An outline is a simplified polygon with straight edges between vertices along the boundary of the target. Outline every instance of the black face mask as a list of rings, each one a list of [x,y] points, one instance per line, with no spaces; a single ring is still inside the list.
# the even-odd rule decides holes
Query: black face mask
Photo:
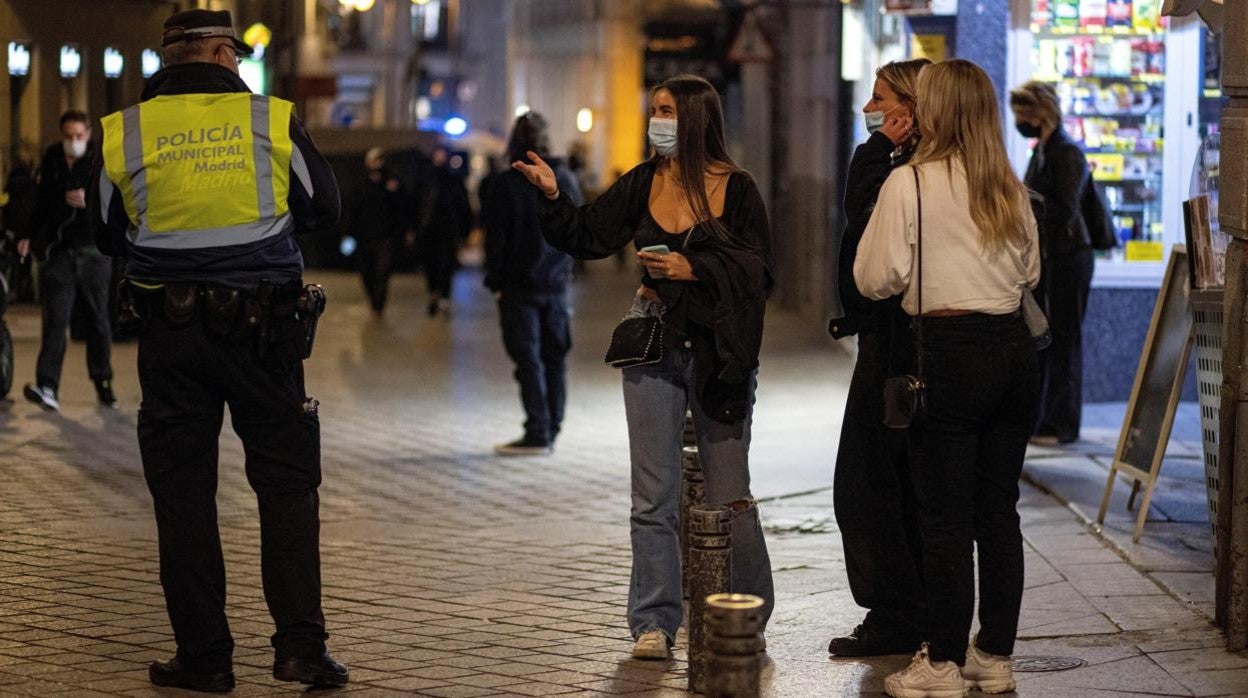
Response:
[[[1022,122],[1016,122],[1016,130],[1025,138],[1039,138],[1041,135],[1041,128],[1034,124]]]

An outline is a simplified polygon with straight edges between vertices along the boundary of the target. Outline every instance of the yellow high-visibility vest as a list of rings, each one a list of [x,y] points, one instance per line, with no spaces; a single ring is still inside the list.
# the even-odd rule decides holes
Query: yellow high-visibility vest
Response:
[[[288,198],[293,144],[289,134],[293,105],[281,99],[247,93],[161,95],[102,119],[104,170],[101,180],[102,205],[106,212],[113,186],[120,190],[132,227],[128,234],[133,244],[168,249],[186,249],[248,244],[282,232],[290,225]]]

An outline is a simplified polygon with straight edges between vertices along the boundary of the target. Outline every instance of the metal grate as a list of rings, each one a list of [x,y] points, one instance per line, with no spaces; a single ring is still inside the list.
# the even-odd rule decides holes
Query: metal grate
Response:
[[[1218,466],[1221,388],[1223,378],[1222,365],[1222,341],[1223,325],[1222,292],[1209,290],[1193,292],[1194,327],[1197,381],[1208,504],[1214,559],[1218,560]]]

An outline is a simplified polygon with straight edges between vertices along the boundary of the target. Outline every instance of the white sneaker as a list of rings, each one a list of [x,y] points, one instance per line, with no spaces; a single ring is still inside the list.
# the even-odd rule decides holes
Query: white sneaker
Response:
[[[656,629],[643,633],[636,641],[632,653],[632,657],[639,659],[656,660],[664,660],[670,658],[670,652],[668,640],[666,634],[661,630]]]
[[[885,690],[888,695],[897,698],[963,698],[967,693],[959,667],[953,661],[939,662],[939,667],[931,661],[927,643],[923,643],[908,667],[885,678]]]
[[[45,410],[50,411],[59,411],[59,404],[55,390],[47,387],[39,386],[32,384],[26,384],[23,389],[24,397],[29,401],[40,406]]]
[[[1011,658],[989,654],[972,645],[968,650],[966,660],[962,673],[966,688],[992,694],[1009,692],[1015,690],[1016,684],[1012,671]]]

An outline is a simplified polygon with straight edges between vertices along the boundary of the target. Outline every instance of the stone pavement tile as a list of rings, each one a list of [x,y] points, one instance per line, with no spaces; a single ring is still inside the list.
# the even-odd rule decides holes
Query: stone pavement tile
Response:
[[[495,693],[493,689],[462,685],[454,685],[434,688],[424,689],[420,693],[429,696],[433,696],[441,698],[474,698],[480,696],[488,696]]]
[[[1109,563],[1059,565],[1058,569],[1079,592],[1086,596],[1147,596],[1160,594],[1163,590],[1154,582],[1141,574],[1125,562],[1118,561]]]
[[[1167,672],[1197,696],[1240,695],[1248,694],[1248,655],[1223,652],[1212,652],[1202,649],[1152,653],[1148,656]]]
[[[1171,630],[1209,627],[1208,619],[1200,615],[1192,608],[1165,595],[1141,596],[1087,597],[1088,601],[1095,606],[1119,627],[1125,630]]]
[[[533,682],[529,683],[514,684],[506,687],[505,690],[510,694],[516,694],[524,696],[535,696],[558,695],[573,693],[578,691],[578,687],[562,686],[554,684]]]
[[[1147,657],[1139,656],[1062,672],[1044,673],[1015,673],[1019,696],[1082,696],[1092,691],[1111,691],[1121,695],[1141,694],[1167,696],[1190,696],[1191,692]]]

